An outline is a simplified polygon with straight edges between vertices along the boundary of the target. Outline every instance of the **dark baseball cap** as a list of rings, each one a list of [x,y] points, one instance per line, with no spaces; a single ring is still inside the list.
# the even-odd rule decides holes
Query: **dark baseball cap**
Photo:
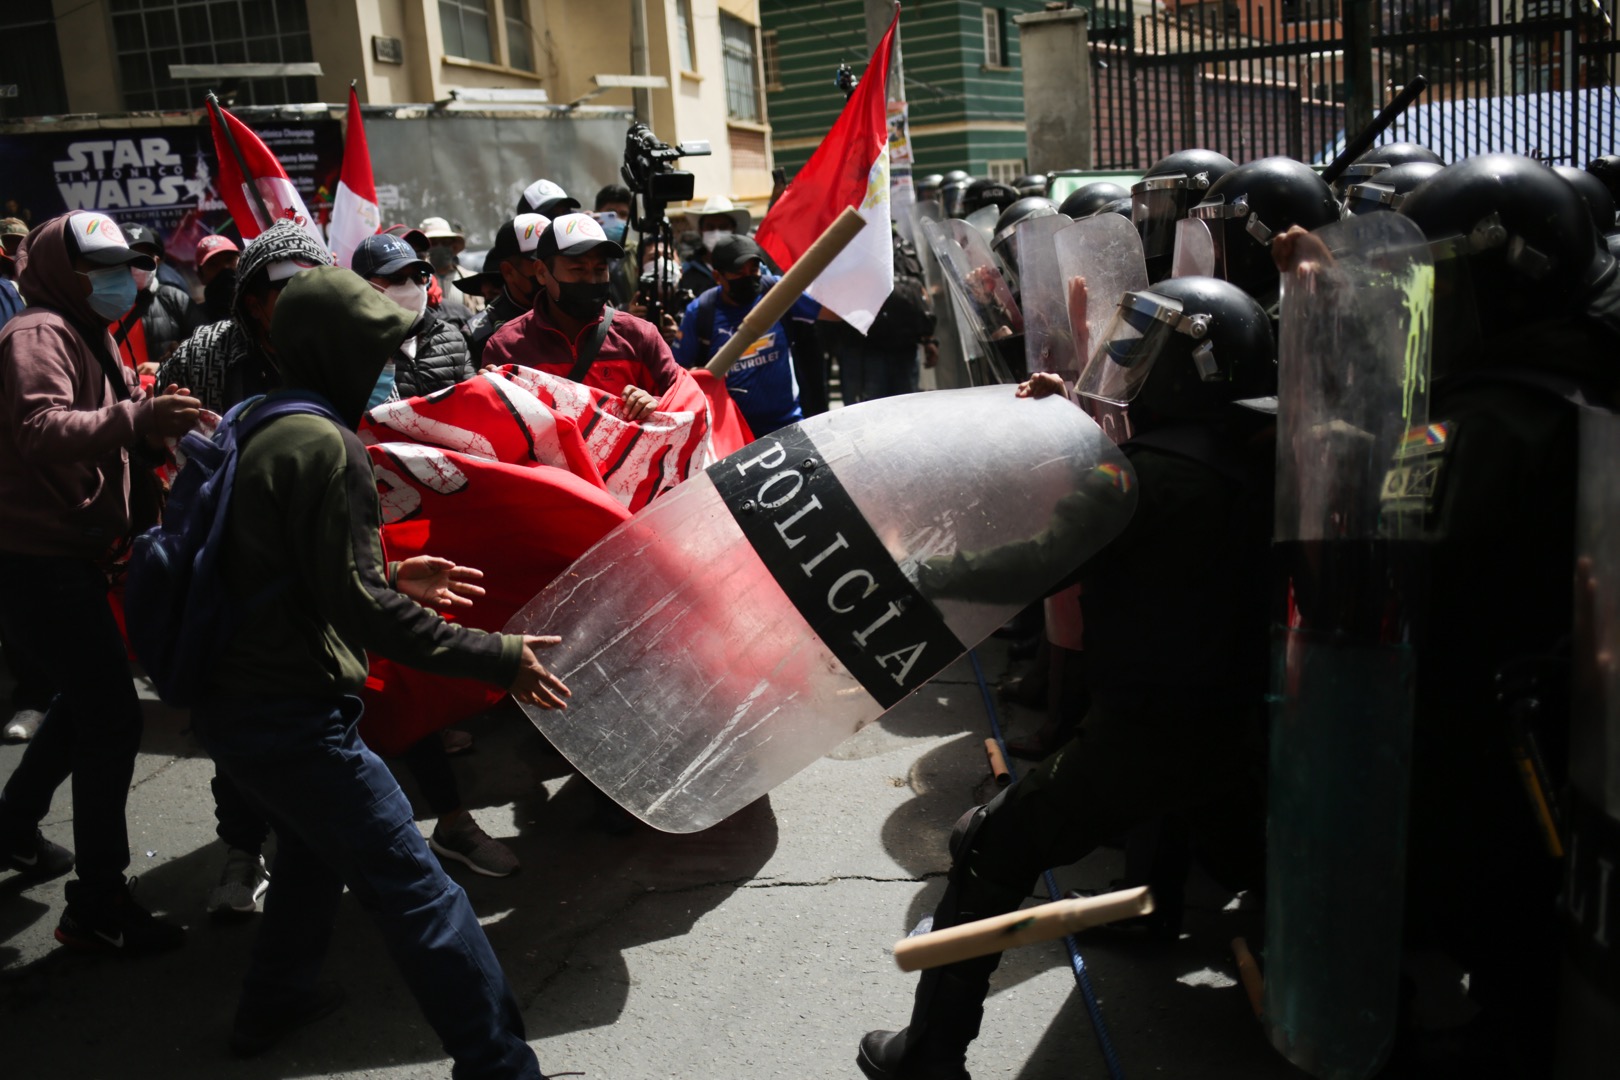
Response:
[[[147,225],[131,222],[124,222],[121,227],[129,247],[148,246],[154,249],[159,256],[165,255],[165,248],[156,231]]]
[[[401,237],[406,240],[419,255],[425,255],[432,245],[426,235],[420,229],[404,224],[394,224],[381,231],[384,233]]]
[[[415,268],[425,273],[432,273],[431,265],[419,257],[413,247],[402,237],[384,233],[367,236],[355,250],[351,262],[351,270],[365,278],[390,276],[408,268]]]
[[[543,259],[558,254],[576,257],[599,251],[603,252],[610,258],[622,258],[625,250],[617,243],[608,239],[600,224],[588,213],[568,213],[554,219],[539,237],[534,257]]]
[[[716,269],[729,273],[741,271],[750,260],[763,261],[763,252],[752,238],[745,236],[732,236],[724,239],[714,247],[711,258],[712,264]]]

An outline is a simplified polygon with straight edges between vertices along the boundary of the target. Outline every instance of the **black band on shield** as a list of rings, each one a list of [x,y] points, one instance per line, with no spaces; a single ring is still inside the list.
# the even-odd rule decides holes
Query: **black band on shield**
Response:
[[[812,443],[796,426],[760,439],[707,470],[722,499],[765,566],[809,625],[858,681],[887,710],[966,651],[935,608],[907,579]]]

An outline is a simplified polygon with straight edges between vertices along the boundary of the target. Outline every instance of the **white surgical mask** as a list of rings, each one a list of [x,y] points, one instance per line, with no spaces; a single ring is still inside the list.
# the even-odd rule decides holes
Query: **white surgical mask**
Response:
[[[132,269],[138,293],[144,291],[156,292],[159,284],[155,271],[149,271],[138,269]]]
[[[705,249],[712,252],[716,245],[721,241],[734,235],[733,231],[716,229],[703,232],[701,239]]]
[[[384,287],[373,286],[400,306],[415,315],[420,315],[425,311],[427,304],[427,288],[426,283],[404,282],[396,284],[390,284]]]

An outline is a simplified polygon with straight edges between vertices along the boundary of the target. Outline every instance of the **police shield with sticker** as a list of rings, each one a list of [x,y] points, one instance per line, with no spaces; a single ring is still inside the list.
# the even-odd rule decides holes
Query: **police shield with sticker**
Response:
[[[538,710],[530,718],[580,771],[632,813],[666,832],[695,832],[727,817],[801,770],[908,695],[1046,591],[1124,528],[1134,504],[1129,464],[1091,420],[1065,401],[1019,401],[1009,386],[876,399],[818,416],[763,437],[649,505],[587,553],[514,618],[513,626],[549,621],[569,627],[568,645],[553,665],[576,683],[569,722],[560,725]],[[1059,516],[1065,521],[1064,541],[993,597],[930,596],[923,578],[925,564],[967,553],[1042,542]]]
[[[1272,503],[1271,417],[1238,404],[1274,394],[1276,369],[1270,328],[1260,306],[1231,284],[1207,278],[1167,282],[1122,304],[1118,330],[1098,346],[1080,380],[1082,393],[1105,393],[1132,410],[1137,434],[1120,447],[1132,468],[1138,502],[1129,526],[1060,584],[1080,583],[1085,632],[1084,666],[1093,703],[1074,739],[987,805],[968,810],[950,841],[954,868],[931,923],[938,930],[1017,909],[1044,868],[1077,861],[1106,840],[1166,814],[1197,808],[1202,842],[1219,834],[1224,848],[1247,853],[1222,869],[1227,878],[1253,881],[1260,871],[1260,730],[1266,674],[1265,599]],[[869,1032],[858,1046],[857,1064],[869,1079],[964,1080],[998,954],[933,968],[921,975],[907,1027]],[[1008,595],[1065,544],[1066,524],[1059,515],[1044,535],[1022,544],[968,551],[927,563],[919,584],[934,603]],[[1058,379],[1041,374],[1019,391],[1032,396],[1057,393]]]
[[[1290,234],[1282,260],[1278,401],[1274,621],[1267,869],[1265,1021],[1272,1042],[1285,1057],[1316,1077],[1371,1077],[1381,1068],[1394,1043],[1400,976],[1405,820],[1412,729],[1415,621],[1420,603],[1422,513],[1438,447],[1428,427],[1428,355],[1433,273],[1425,238],[1411,222],[1388,213]]]

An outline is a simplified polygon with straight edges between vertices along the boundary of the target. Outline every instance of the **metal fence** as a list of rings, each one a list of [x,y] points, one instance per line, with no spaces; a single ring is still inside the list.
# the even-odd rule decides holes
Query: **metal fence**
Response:
[[[1390,131],[1428,144],[1449,159],[1491,150],[1531,154],[1553,163],[1583,163],[1596,153],[1615,152],[1620,124],[1620,41],[1610,12],[1618,0],[1348,0],[1103,0],[1093,0],[1091,31],[1095,119],[1094,168],[1137,170],[1178,149],[1196,146],[1217,150],[1240,162],[1277,153],[1316,163],[1329,160],[1344,143],[1345,116],[1357,91],[1352,73],[1370,69],[1360,115],[1382,108],[1415,73],[1427,76],[1429,87],[1402,127]],[[1344,11],[1370,22],[1363,33],[1345,34]],[[1364,51],[1359,69],[1347,38]]]

